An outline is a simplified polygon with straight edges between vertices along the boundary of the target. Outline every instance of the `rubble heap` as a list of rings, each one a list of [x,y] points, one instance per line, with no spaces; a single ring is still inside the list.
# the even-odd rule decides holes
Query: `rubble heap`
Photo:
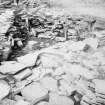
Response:
[[[15,61],[2,62],[0,69],[1,76],[0,77],[1,78],[0,85],[2,85],[0,89],[1,94],[0,97],[2,105],[4,101],[5,100],[14,101],[16,105],[45,105],[43,104],[52,105],[73,105],[78,103],[80,105],[97,105],[104,104],[105,102],[105,93],[104,95],[105,90],[104,86],[105,82],[105,78],[104,71],[105,60],[104,51],[105,51],[104,47],[100,48],[96,48],[98,47],[98,42],[96,38],[88,38],[83,41],[77,41],[79,42],[71,41],[61,42],[48,48],[43,49],[17,58],[17,60]],[[92,45],[91,42],[95,42]]]
[[[42,48],[38,49],[29,53],[16,58],[10,61],[1,61],[0,70],[0,104],[3,105],[104,105],[105,103],[105,44],[104,40],[105,34],[105,21],[101,20],[95,18],[82,16],[78,17],[77,16],[59,15],[61,16],[47,15],[43,14],[44,18],[40,15],[41,9],[38,15],[33,16],[27,15],[29,16],[28,21],[24,20],[24,16],[17,15],[14,19],[12,24],[5,33],[5,35],[11,43],[11,48],[14,49],[21,48],[21,46],[24,46],[24,42],[27,38],[31,37],[24,48],[28,48],[29,51],[38,45]],[[49,39],[50,41],[54,40],[55,41],[54,45],[51,45],[50,42],[44,48],[42,47],[44,43],[40,42],[36,42],[33,38],[42,40],[43,39]],[[50,10],[46,9],[45,13]],[[4,56],[6,54],[3,52]]]

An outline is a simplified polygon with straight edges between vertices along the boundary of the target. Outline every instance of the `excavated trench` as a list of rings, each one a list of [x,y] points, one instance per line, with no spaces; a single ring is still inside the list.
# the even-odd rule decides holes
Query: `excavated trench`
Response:
[[[21,13],[22,9],[17,8],[13,7],[11,7],[16,9],[14,12],[14,17],[13,17],[11,26],[8,29],[6,33],[5,31],[5,35],[7,39],[10,38],[10,43],[13,44],[9,46],[10,48],[11,49],[6,52],[4,51],[6,54],[3,55],[1,54],[1,61],[10,60],[12,60],[22,55],[29,53],[29,51],[39,50],[43,48],[47,47],[61,41],[70,40],[77,41],[86,39],[87,37],[94,36],[94,33],[98,31],[101,31],[105,29],[105,22],[103,18],[96,17],[93,15],[94,16],[84,15],[70,15],[67,13],[62,13],[66,11],[61,12],[62,10],[60,7],[61,10],[58,9],[56,13],[56,9],[54,10],[54,4],[50,4],[50,8],[51,9],[47,8],[49,12],[50,13],[46,13],[46,8],[44,12],[43,8],[42,6],[41,16],[40,13],[40,9],[39,11],[39,15],[36,14],[36,16],[31,14],[32,15],[29,15],[23,12],[23,14]],[[56,5],[59,6],[63,5],[64,6],[64,10],[66,5],[68,7],[67,3],[68,4],[72,5],[73,4],[78,6],[80,3],[80,1],[71,1],[71,2],[67,0],[64,2],[66,2],[64,5],[63,0],[61,1],[62,2],[56,3],[60,5]],[[104,44],[104,37],[102,40],[101,38],[99,39],[100,41],[101,39],[99,47],[100,45],[103,46]],[[28,49],[29,46],[31,46],[33,49]],[[51,11],[54,11],[55,13],[52,15],[50,12],[54,13]],[[30,44],[32,40],[33,41],[35,42],[32,44]],[[28,24],[27,22],[26,17],[28,17]],[[98,1],[97,0],[95,5],[96,5]],[[55,4],[55,8],[57,8],[56,6]],[[54,3],[55,1],[51,2]],[[5,57],[4,55],[5,55],[7,56]],[[3,51],[0,52],[2,53]],[[84,1],[83,3],[85,3]],[[21,8],[21,6],[19,7]],[[1,11],[3,11],[2,9]],[[61,13],[60,15],[60,11]],[[55,14],[55,18],[54,16]],[[87,6],[88,8],[88,5]],[[42,13],[43,12],[45,13]],[[29,44],[31,45],[28,45]]]
[[[5,34],[5,35],[8,39],[10,36],[10,42],[14,45],[10,45],[10,53],[7,52],[8,55],[6,55],[7,58],[3,59],[1,60],[6,60],[4,59],[8,60],[6,61],[13,60],[17,57],[24,55],[32,51],[39,50],[55,44],[55,43],[64,41],[69,40],[78,41],[86,39],[88,37],[94,36],[94,31],[101,31],[105,29],[105,23],[103,19],[100,20],[94,17],[89,17],[89,15],[86,19],[86,16],[77,16],[71,17],[70,15],[66,16],[62,16],[54,18],[50,16],[51,19],[45,17],[43,18],[40,16],[33,16],[29,18],[28,23],[28,27],[26,21],[20,14],[15,14],[12,25],[9,28]],[[31,42],[31,41],[35,42],[31,45],[31,44],[28,46],[29,42]],[[31,46],[29,47],[33,49],[28,49],[28,47]],[[12,38],[13,40],[14,42],[12,43]]]
[[[32,51],[39,50],[55,44],[56,43],[68,40],[75,41],[80,41],[85,39],[89,37],[95,37],[94,32],[97,31],[101,31],[105,29],[105,24],[104,20],[98,20],[97,18],[91,17],[85,18],[85,16],[83,17],[74,17],[74,18],[69,16],[65,17],[56,17],[59,19],[54,19],[50,20],[46,18],[43,18],[43,20],[40,16],[32,17],[29,20],[28,26],[26,26],[26,20],[21,18],[23,17],[18,15],[14,17],[14,21],[13,23],[6,33],[5,36],[8,37],[12,35],[14,40],[15,39],[17,40],[15,41],[14,41],[14,45],[11,46],[11,52],[10,52],[8,57],[7,60],[12,60],[19,56],[24,55]],[[104,44],[104,42],[101,42],[101,39],[100,39],[100,43],[102,47]],[[31,44],[28,46],[28,45],[31,41],[34,42],[31,46]],[[28,49],[29,46],[31,48],[33,49]],[[66,19],[61,19],[64,18]]]
[[[14,41],[14,45],[12,46],[11,47],[11,51],[7,59],[9,62],[9,60],[13,60],[17,57],[24,55],[32,51],[39,50],[43,48],[50,46],[48,45],[52,45],[56,42],[54,40],[50,40],[52,39],[45,37],[47,38],[38,38],[39,33],[40,34],[44,34],[44,30],[45,31],[47,30],[43,28],[46,28],[44,27],[44,23],[40,21],[41,17],[31,17],[33,18],[29,20],[30,24],[29,22],[29,26],[30,27],[26,26],[26,22],[25,19],[21,19],[21,16],[17,15],[16,17],[15,15],[14,21],[12,25],[8,30],[5,35],[7,37],[11,36],[12,34],[13,38],[13,39],[17,39],[18,40]],[[33,45],[31,45],[29,46],[33,48],[32,49],[28,49],[27,47],[29,42],[32,42],[30,41],[37,42]],[[33,34],[31,31],[30,31],[33,27],[34,29],[37,28],[36,33],[35,30]],[[50,31],[49,28],[48,31]],[[20,43],[18,42],[19,40],[20,42]],[[20,17],[20,21],[19,19]],[[33,22],[35,23],[32,23]],[[50,32],[49,33],[50,35]]]

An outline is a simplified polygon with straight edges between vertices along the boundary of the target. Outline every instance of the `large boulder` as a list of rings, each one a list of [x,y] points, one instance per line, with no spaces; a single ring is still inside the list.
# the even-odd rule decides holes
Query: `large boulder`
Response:
[[[22,96],[27,100],[30,101],[34,101],[36,104],[36,102],[41,100],[46,99],[47,95],[48,95],[48,91],[44,88],[42,86],[40,83],[35,82],[25,87],[21,92]]]
[[[27,66],[34,66],[35,64],[39,53],[30,53],[28,54],[27,54],[23,56],[17,58],[17,60],[18,62],[23,64]]]

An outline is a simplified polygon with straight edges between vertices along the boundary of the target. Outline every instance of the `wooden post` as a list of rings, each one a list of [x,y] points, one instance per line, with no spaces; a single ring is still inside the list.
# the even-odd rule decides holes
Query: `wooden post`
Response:
[[[64,22],[64,33],[65,41],[68,40],[68,22],[69,21],[65,20],[67,22]],[[66,18],[65,17],[65,19],[66,19]]]
[[[68,32],[67,34],[68,29],[67,25],[64,25],[64,30],[65,40],[68,40]]]
[[[26,25],[28,29],[28,31],[30,31],[29,24],[29,18],[27,17],[25,17]]]

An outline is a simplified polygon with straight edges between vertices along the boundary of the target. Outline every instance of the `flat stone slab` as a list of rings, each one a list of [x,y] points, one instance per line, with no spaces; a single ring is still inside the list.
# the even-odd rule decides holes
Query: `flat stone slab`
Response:
[[[14,62],[10,63],[12,62],[9,62],[5,63],[5,64],[0,66],[0,72],[4,74],[14,74],[20,71],[26,67],[26,66],[22,64],[17,62]]]
[[[22,95],[26,100],[34,102],[32,101],[36,102],[34,101],[39,101],[45,98],[46,98],[46,97],[48,93],[48,92],[45,88],[44,89],[40,83],[35,82],[27,86],[21,91]]]
[[[57,86],[57,80],[56,80],[51,77],[44,77],[43,79],[42,77],[41,83],[47,90],[52,91],[57,91],[58,87]]]
[[[0,100],[1,100],[8,95],[10,91],[10,87],[6,81],[2,80],[0,80]]]

